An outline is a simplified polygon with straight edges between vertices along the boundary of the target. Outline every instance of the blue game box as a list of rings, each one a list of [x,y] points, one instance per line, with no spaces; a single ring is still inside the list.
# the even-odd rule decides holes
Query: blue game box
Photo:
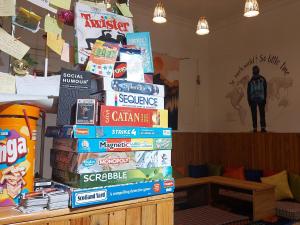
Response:
[[[126,127],[104,126],[97,126],[75,125],[71,126],[67,125],[62,127],[47,127],[46,137],[61,138],[172,138],[172,132],[171,128],[158,128],[136,127]]]
[[[73,188],[66,185],[56,183],[55,187],[66,190],[70,193],[70,204],[71,208],[76,208],[89,206],[109,203],[116,202],[133,199],[165,194],[174,192],[175,184],[174,180],[172,179],[170,180],[163,180],[147,182],[143,182],[121,185],[117,185],[105,187],[93,188],[81,189],[77,188]]]

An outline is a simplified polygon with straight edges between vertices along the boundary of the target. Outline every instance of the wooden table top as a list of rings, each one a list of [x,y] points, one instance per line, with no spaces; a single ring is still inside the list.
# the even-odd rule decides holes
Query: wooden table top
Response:
[[[274,189],[274,186],[267,184],[242,180],[219,176],[209,176],[211,177],[195,178],[187,177],[175,179],[175,186],[177,190],[194,186],[208,184],[215,184],[228,186],[236,188],[254,191],[262,191],[272,189]]]
[[[173,198],[173,193],[168,194],[160,195],[149,197],[136,199],[125,201],[114,203],[87,207],[75,209],[71,209],[69,208],[50,211],[51,210],[46,210],[37,213],[25,214],[11,207],[0,207],[0,224],[11,224],[20,222],[24,222],[43,219],[69,215],[81,213],[90,213],[93,211],[102,210],[106,210],[110,208],[126,206],[127,205],[139,203],[144,203],[148,201],[153,201],[165,199],[169,198]]]

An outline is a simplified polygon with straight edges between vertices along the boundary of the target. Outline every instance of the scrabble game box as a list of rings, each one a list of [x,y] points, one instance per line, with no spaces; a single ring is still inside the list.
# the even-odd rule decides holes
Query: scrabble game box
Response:
[[[91,188],[96,187],[131,183],[149,181],[163,180],[168,179],[172,179],[172,167],[162,167],[158,168],[149,168],[130,170],[112,171],[108,171],[95,173],[91,173],[79,174],[57,169],[53,169],[52,175],[52,179],[59,182],[66,184],[73,187],[82,188]]]

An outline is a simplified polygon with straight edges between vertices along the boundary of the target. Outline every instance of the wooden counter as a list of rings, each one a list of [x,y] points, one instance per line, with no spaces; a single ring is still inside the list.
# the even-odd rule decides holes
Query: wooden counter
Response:
[[[23,214],[10,208],[0,208],[0,224],[33,225],[174,225],[173,218],[174,205],[173,194],[165,194],[167,195],[162,195],[126,201],[116,203],[76,209],[67,209],[50,211],[46,211],[38,213],[28,214]]]

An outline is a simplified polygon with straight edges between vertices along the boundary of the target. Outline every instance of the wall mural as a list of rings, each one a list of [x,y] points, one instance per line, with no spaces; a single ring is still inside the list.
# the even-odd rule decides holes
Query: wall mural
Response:
[[[265,76],[268,86],[268,93],[266,111],[268,111],[270,103],[271,103],[282,110],[286,109],[290,105],[288,93],[289,93],[289,89],[293,86],[293,79],[287,66],[287,62],[283,60],[278,56],[270,54],[258,54],[260,55],[251,56],[244,64],[240,65],[237,72],[233,76],[232,80],[229,82],[230,88],[225,97],[229,100],[231,105],[234,110],[234,113],[230,112],[226,113],[226,121],[231,122],[236,121],[236,114],[238,114],[239,121],[242,125],[246,125],[248,121],[246,120],[249,112],[249,107],[247,101],[247,88],[248,82],[252,76],[252,67],[257,64],[261,69],[261,75]]]
[[[155,70],[154,75],[154,83],[159,84],[165,85],[165,107],[169,112],[169,126],[174,130],[178,130],[178,110],[179,88],[179,78],[178,76],[180,68],[180,59],[166,55],[157,53],[154,53],[154,66]]]

